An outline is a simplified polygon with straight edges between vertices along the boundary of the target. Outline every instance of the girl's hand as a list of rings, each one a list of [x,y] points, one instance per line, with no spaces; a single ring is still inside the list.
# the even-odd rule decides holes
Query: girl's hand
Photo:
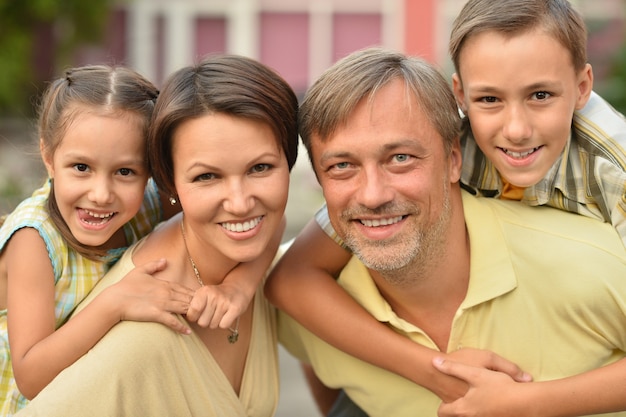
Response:
[[[192,331],[173,315],[176,314],[186,314],[194,295],[194,291],[182,285],[153,277],[153,274],[164,270],[166,266],[166,259],[161,259],[136,267],[121,280],[107,289],[113,303],[117,303],[120,316],[120,320],[141,321],[147,321],[161,323],[182,334],[188,334]]]
[[[247,308],[252,299],[248,296],[249,292],[244,290],[239,284],[224,281],[219,285],[205,285],[197,290],[189,307],[186,316],[189,321],[196,322],[199,326],[214,329],[219,328],[226,329],[232,326],[236,318],[240,316]]]
[[[493,370],[467,365],[438,357],[432,361],[435,368],[446,375],[453,376],[466,382],[469,387],[465,395],[451,402],[443,402],[439,408],[438,417],[464,417],[468,416],[479,417],[500,417],[529,415],[529,404],[523,400],[521,393],[525,385],[515,381],[512,377],[505,373]],[[526,373],[515,374],[519,377],[523,376],[526,381],[531,381]],[[510,370],[510,364],[505,361],[504,368]],[[501,363],[499,358],[494,363]]]

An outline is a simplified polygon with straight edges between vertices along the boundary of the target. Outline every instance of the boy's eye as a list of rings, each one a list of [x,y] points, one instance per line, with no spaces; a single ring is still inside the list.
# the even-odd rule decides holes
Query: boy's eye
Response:
[[[544,91],[540,91],[533,94],[535,99],[538,100],[542,101],[547,99],[552,95],[549,93]]]

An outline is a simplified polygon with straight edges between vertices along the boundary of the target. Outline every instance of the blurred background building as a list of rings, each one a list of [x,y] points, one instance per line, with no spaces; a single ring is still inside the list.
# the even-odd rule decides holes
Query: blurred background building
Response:
[[[379,45],[421,56],[438,65],[447,75],[453,71],[446,50],[452,21],[466,0],[89,0],[47,0],[29,1],[9,0],[0,3],[0,212],[8,210],[34,187],[21,169],[8,169],[6,160],[15,163],[11,146],[21,145],[34,131],[32,123],[37,100],[47,81],[60,75],[65,68],[90,63],[124,64],[134,68],[159,85],[168,74],[199,59],[205,54],[222,52],[241,54],[260,60],[282,74],[300,96],[319,74],[338,59],[357,49],[372,45]],[[626,0],[571,0],[585,17],[590,31],[588,55],[596,76],[595,89],[621,111],[626,113]]]

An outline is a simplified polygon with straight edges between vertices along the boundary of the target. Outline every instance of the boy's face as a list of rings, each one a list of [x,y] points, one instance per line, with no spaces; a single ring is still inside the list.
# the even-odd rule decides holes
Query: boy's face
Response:
[[[508,182],[520,187],[532,186],[542,179],[560,156],[569,137],[574,110],[582,108],[586,103],[592,88],[593,77],[589,63],[581,72],[574,69],[570,53],[554,38],[539,29],[508,37],[494,31],[489,31],[475,35],[466,41],[459,58],[459,73],[453,75],[453,88],[460,107],[470,120],[474,137],[481,150],[492,161],[499,172]]]

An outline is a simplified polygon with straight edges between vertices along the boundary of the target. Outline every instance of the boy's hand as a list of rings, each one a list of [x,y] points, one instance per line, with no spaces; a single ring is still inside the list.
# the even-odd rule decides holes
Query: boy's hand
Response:
[[[452,403],[457,400],[463,398],[467,395],[468,389],[472,389],[471,382],[453,372],[445,372],[451,368],[441,366],[442,362],[448,364],[454,363],[459,365],[463,364],[472,369],[477,369],[495,371],[499,374],[518,382],[528,382],[532,380],[531,376],[522,370],[515,364],[490,351],[486,350],[469,348],[463,348],[441,356],[433,361],[434,368],[440,372],[439,376],[435,375],[435,380],[439,381],[435,393],[446,403]],[[445,374],[448,377],[442,378]],[[454,379],[447,378],[454,377]]]
[[[500,372],[509,376],[514,380],[518,382],[528,382],[532,381],[532,377],[527,373],[520,369],[518,365],[500,356],[493,352],[487,350],[470,348],[463,348],[456,351],[448,353],[447,357],[453,361],[472,366]]]
[[[243,289],[237,284],[232,284],[225,281],[218,285],[205,285],[197,290],[189,306],[186,317],[189,321],[196,322],[199,326],[214,329],[219,328],[226,329],[232,326],[234,322],[247,308],[250,303],[251,299]]]
[[[186,314],[194,295],[194,291],[179,284],[159,279],[152,276],[154,274],[165,269],[167,260],[163,259],[138,266],[131,271],[121,280],[107,289],[111,302],[116,304],[120,320],[155,322],[163,324],[180,333],[189,334],[191,330],[172,314]]]
[[[463,397],[447,403],[443,402],[439,408],[438,417],[459,417],[464,416],[497,417],[516,416],[530,414],[529,409],[531,405],[524,400],[520,390],[531,386],[516,382],[508,374],[483,368],[463,364],[437,357],[433,362],[434,366],[443,373],[460,379],[466,382],[470,388]]]

